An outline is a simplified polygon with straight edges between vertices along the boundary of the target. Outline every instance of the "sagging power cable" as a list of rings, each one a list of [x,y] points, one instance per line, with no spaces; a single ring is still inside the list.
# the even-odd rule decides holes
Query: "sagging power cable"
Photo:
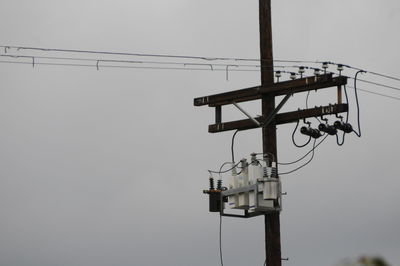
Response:
[[[361,137],[361,133],[360,118],[360,109],[358,97],[357,86],[357,78],[360,73],[365,73],[365,71],[363,70],[359,70],[355,75],[354,82],[354,86],[355,96],[357,108],[357,118],[358,128],[358,132],[357,132],[354,130],[353,130],[355,134],[359,137]]]
[[[304,144],[300,145],[296,143],[295,138],[295,134],[299,125],[300,120],[298,120],[292,134],[292,141],[294,145],[298,148],[302,148],[308,145],[310,142],[312,138],[310,135],[308,141]]]
[[[329,135],[327,134],[316,146],[316,139],[314,139],[313,147],[306,155],[292,163],[285,163],[288,164],[292,164],[299,161],[303,159],[308,155],[311,153],[312,153],[312,155],[310,159],[307,162],[300,166],[296,168],[295,169],[288,172],[279,173],[279,175],[287,175],[297,171],[309,164],[313,160],[315,152],[315,150]],[[280,164],[282,164],[281,162]]]
[[[319,143],[314,146],[313,147],[312,149],[303,156],[296,160],[292,162],[279,162],[278,165],[291,165],[297,163],[301,161],[305,158],[317,148],[329,135],[326,135]]]

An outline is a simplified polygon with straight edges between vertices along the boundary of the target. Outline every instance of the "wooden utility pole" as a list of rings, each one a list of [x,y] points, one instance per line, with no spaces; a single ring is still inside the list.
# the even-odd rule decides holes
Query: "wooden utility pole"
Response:
[[[334,77],[333,74],[325,74],[274,83],[274,79],[271,7],[271,0],[259,0],[260,38],[261,70],[261,86],[254,87],[195,98],[194,106],[207,106],[215,108],[215,123],[210,125],[208,129],[209,133],[218,133],[226,131],[237,130],[241,131],[258,128],[262,129],[263,156],[273,156],[277,164],[277,141],[276,126],[281,124],[294,123],[302,119],[327,115],[331,115],[348,112],[348,104],[342,104],[341,86],[347,85],[347,77],[341,76]],[[225,201],[230,190],[224,191],[212,190],[207,191],[210,196],[210,212],[219,212],[221,216],[241,218],[249,218],[263,215],[265,219],[266,266],[282,266],[280,230],[280,212],[281,208],[270,210],[245,209],[243,215],[234,214],[225,212]],[[315,91],[333,87],[338,89],[338,96],[337,103],[306,109],[282,113],[278,113],[292,95],[313,90]],[[250,119],[222,122],[222,106],[234,104],[238,108],[237,103],[251,101],[261,99],[262,113],[261,117],[251,117],[247,114]],[[275,107],[275,96],[285,96],[279,104]]]
[[[259,13],[260,35],[261,82],[261,87],[267,87],[273,85],[274,81],[273,56],[272,25],[271,4],[271,0],[259,0]],[[271,266],[281,266],[281,250],[280,227],[280,212],[274,212],[265,214],[265,239],[266,261],[266,265]],[[266,126],[262,128],[262,132],[263,154],[273,154],[277,161],[277,147],[276,124],[274,120]],[[275,96],[268,94],[264,94],[262,97],[262,115],[265,117],[274,111],[275,107]]]

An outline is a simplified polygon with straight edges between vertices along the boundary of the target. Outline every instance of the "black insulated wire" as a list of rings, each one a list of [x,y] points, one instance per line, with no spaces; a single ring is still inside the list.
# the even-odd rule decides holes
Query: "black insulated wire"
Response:
[[[295,169],[288,172],[279,173],[279,175],[287,175],[297,171],[308,165],[313,159],[315,154],[315,150],[329,135],[327,134],[316,146],[316,138],[314,141],[312,150],[308,153],[307,152],[306,157],[309,153],[312,153],[312,155],[310,159],[307,162],[300,166],[296,168]],[[305,156],[303,157],[304,159],[305,157]]]
[[[217,171],[209,170],[207,171],[211,174],[221,174],[226,173],[232,170],[238,166],[241,162],[238,162],[238,163],[234,165],[230,168],[226,170],[222,171]]]
[[[340,138],[339,135],[339,133],[336,134],[336,141],[338,146],[343,146],[343,145],[345,141],[345,134],[347,134],[343,132],[342,141],[341,143],[339,139]]]
[[[299,145],[296,143],[295,138],[295,134],[299,125],[299,121],[301,120],[298,120],[296,124],[296,126],[293,131],[292,136],[292,141],[294,145],[298,148],[302,148],[306,146],[310,143],[311,139],[311,135],[308,140],[305,144]]]
[[[357,108],[357,117],[358,131],[357,133],[354,129],[353,132],[359,137],[361,137],[362,132],[361,134],[360,117],[360,108],[358,96],[357,87],[357,78],[360,73],[365,73],[365,71],[363,70],[359,70],[355,75],[354,82],[354,86],[355,96]]]
[[[303,156],[300,158],[292,162],[279,162],[278,165],[290,165],[295,164],[301,161],[305,158],[317,148],[329,135],[326,135],[319,143]]]
[[[346,114],[346,123],[348,123],[349,119],[349,113],[350,109],[349,106],[350,106],[347,90],[347,88],[345,84],[343,87],[345,94],[346,102],[348,105],[348,110]],[[342,139],[342,141],[340,142],[338,134],[336,134],[336,141],[338,146],[342,146],[345,142],[345,138],[346,134],[347,133],[343,132]]]
[[[222,173],[222,170],[225,165],[230,164],[232,165],[232,162],[226,162],[222,164],[219,170],[219,173]]]
[[[219,233],[219,246],[220,260],[221,266],[223,266],[224,265],[223,260],[222,243],[222,216],[220,213]]]
[[[231,155],[232,161],[234,164],[235,160],[234,151],[234,146],[235,138],[237,134],[239,131],[240,130],[236,130],[232,137],[231,146]]]
[[[306,109],[310,108],[308,106],[308,102],[311,91],[308,91],[307,93],[305,105],[306,105]],[[321,123],[320,119],[317,117],[313,117],[320,123]]]

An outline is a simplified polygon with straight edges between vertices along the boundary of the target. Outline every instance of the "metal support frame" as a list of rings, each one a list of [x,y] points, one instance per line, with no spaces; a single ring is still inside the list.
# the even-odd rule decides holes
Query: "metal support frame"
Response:
[[[259,127],[260,126],[262,125],[256,120],[248,113],[241,107],[236,102],[232,102],[233,105],[245,115],[255,124]]]
[[[284,98],[278,105],[274,110],[268,117],[263,124],[263,126],[267,126],[272,122],[276,115],[280,110],[293,94],[287,94]]]
[[[282,197],[281,187],[279,190],[280,195],[278,200],[279,202],[279,208],[269,208],[263,207],[263,209],[256,207],[260,205],[259,204],[258,196],[261,191],[259,189],[259,185],[264,183],[256,181],[258,183],[252,185],[240,187],[238,188],[227,190],[221,192],[221,200],[220,215],[224,216],[242,218],[249,218],[267,214],[273,212],[280,212],[282,209],[282,200],[281,195]],[[225,210],[224,205],[225,203],[223,199],[229,196],[241,193],[249,193],[254,192],[255,209],[251,210],[243,209],[244,214],[242,215],[238,214],[226,213],[223,211]]]

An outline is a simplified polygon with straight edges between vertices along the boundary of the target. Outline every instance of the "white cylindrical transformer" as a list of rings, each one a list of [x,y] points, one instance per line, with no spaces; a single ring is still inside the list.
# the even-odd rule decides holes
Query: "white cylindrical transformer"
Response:
[[[244,187],[249,185],[248,166],[247,161],[244,159],[243,158],[241,166],[242,170],[240,175],[238,177],[238,187]],[[238,208],[245,209],[247,209],[249,206],[249,193],[247,192],[243,193],[239,193],[239,204]]]
[[[238,188],[238,176],[236,170],[236,168],[232,168],[232,173],[229,180],[229,189],[233,189]],[[229,208],[237,208],[239,204],[239,198],[237,194],[229,196],[228,197],[228,204]],[[233,164],[232,167],[234,166]]]
[[[264,180],[263,199],[266,200],[276,200],[279,198],[280,194],[280,183],[279,179],[275,178],[268,178]]]

